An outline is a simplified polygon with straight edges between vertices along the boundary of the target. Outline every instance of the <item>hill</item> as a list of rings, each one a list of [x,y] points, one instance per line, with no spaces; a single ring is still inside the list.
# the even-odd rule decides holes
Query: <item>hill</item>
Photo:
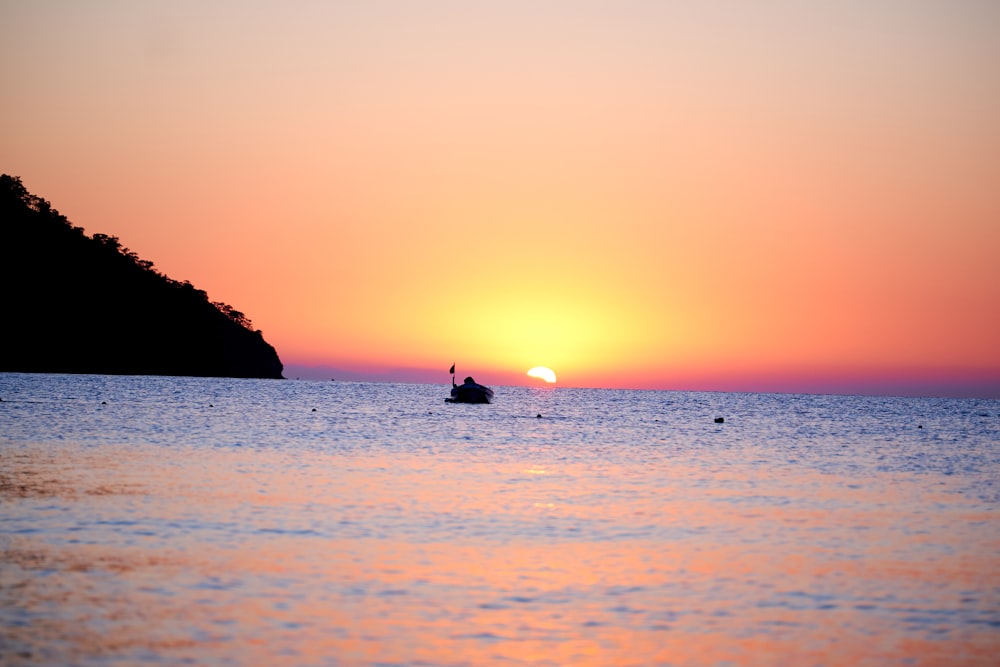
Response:
[[[189,283],[175,281],[154,270],[153,265],[122,246],[117,237],[98,234],[89,237],[43,199],[29,193],[18,178],[3,174],[0,178],[0,283],[3,295],[0,334],[0,371],[175,375],[231,377],[282,378],[282,364],[276,352],[244,314],[226,304],[210,301],[206,293]]]

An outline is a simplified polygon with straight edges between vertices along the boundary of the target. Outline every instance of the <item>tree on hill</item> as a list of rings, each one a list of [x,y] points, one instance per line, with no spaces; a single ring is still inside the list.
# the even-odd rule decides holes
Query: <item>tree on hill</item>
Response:
[[[0,279],[3,290],[3,325],[0,329],[0,371],[175,375],[280,378],[283,368],[277,354],[243,313],[227,304],[210,301],[207,294],[188,283],[167,278],[122,244],[117,237],[98,233],[89,238],[80,227],[75,227],[47,201],[28,192],[19,178],[3,174],[0,178]]]

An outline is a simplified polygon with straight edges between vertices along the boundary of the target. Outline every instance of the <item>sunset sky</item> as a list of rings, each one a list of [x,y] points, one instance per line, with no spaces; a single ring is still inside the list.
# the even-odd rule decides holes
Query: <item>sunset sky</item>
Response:
[[[448,382],[450,365],[486,384],[541,384],[524,373],[538,364],[554,369],[562,386],[1000,396],[1000,3],[991,0],[723,1],[265,1],[0,0],[0,84],[3,90],[0,172],[14,175],[88,233],[109,233],[172,279],[186,280],[247,314],[278,352],[289,376]]]

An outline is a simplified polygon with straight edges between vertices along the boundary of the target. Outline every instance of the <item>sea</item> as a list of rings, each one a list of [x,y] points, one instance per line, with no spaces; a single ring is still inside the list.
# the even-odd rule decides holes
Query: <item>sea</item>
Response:
[[[523,665],[909,666],[1000,665],[1000,400],[498,387],[492,405],[447,404],[450,376],[441,385],[0,373],[0,665],[434,666]]]

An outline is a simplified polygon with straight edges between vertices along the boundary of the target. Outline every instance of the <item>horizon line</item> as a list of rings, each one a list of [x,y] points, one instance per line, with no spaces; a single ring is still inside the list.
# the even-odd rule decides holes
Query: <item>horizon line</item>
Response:
[[[937,373],[899,372],[880,375],[866,375],[818,373],[812,375],[777,372],[774,376],[754,377],[743,373],[726,378],[714,374],[701,380],[679,379],[675,385],[665,381],[612,386],[583,384],[561,381],[550,384],[532,380],[525,374],[507,371],[499,374],[495,382],[484,376],[476,379],[491,386],[557,389],[561,388],[649,391],[828,395],[1000,400],[1000,373],[994,374],[989,371]],[[427,368],[401,367],[376,367],[368,371],[325,365],[290,363],[284,367],[285,380],[450,385],[451,374]]]

